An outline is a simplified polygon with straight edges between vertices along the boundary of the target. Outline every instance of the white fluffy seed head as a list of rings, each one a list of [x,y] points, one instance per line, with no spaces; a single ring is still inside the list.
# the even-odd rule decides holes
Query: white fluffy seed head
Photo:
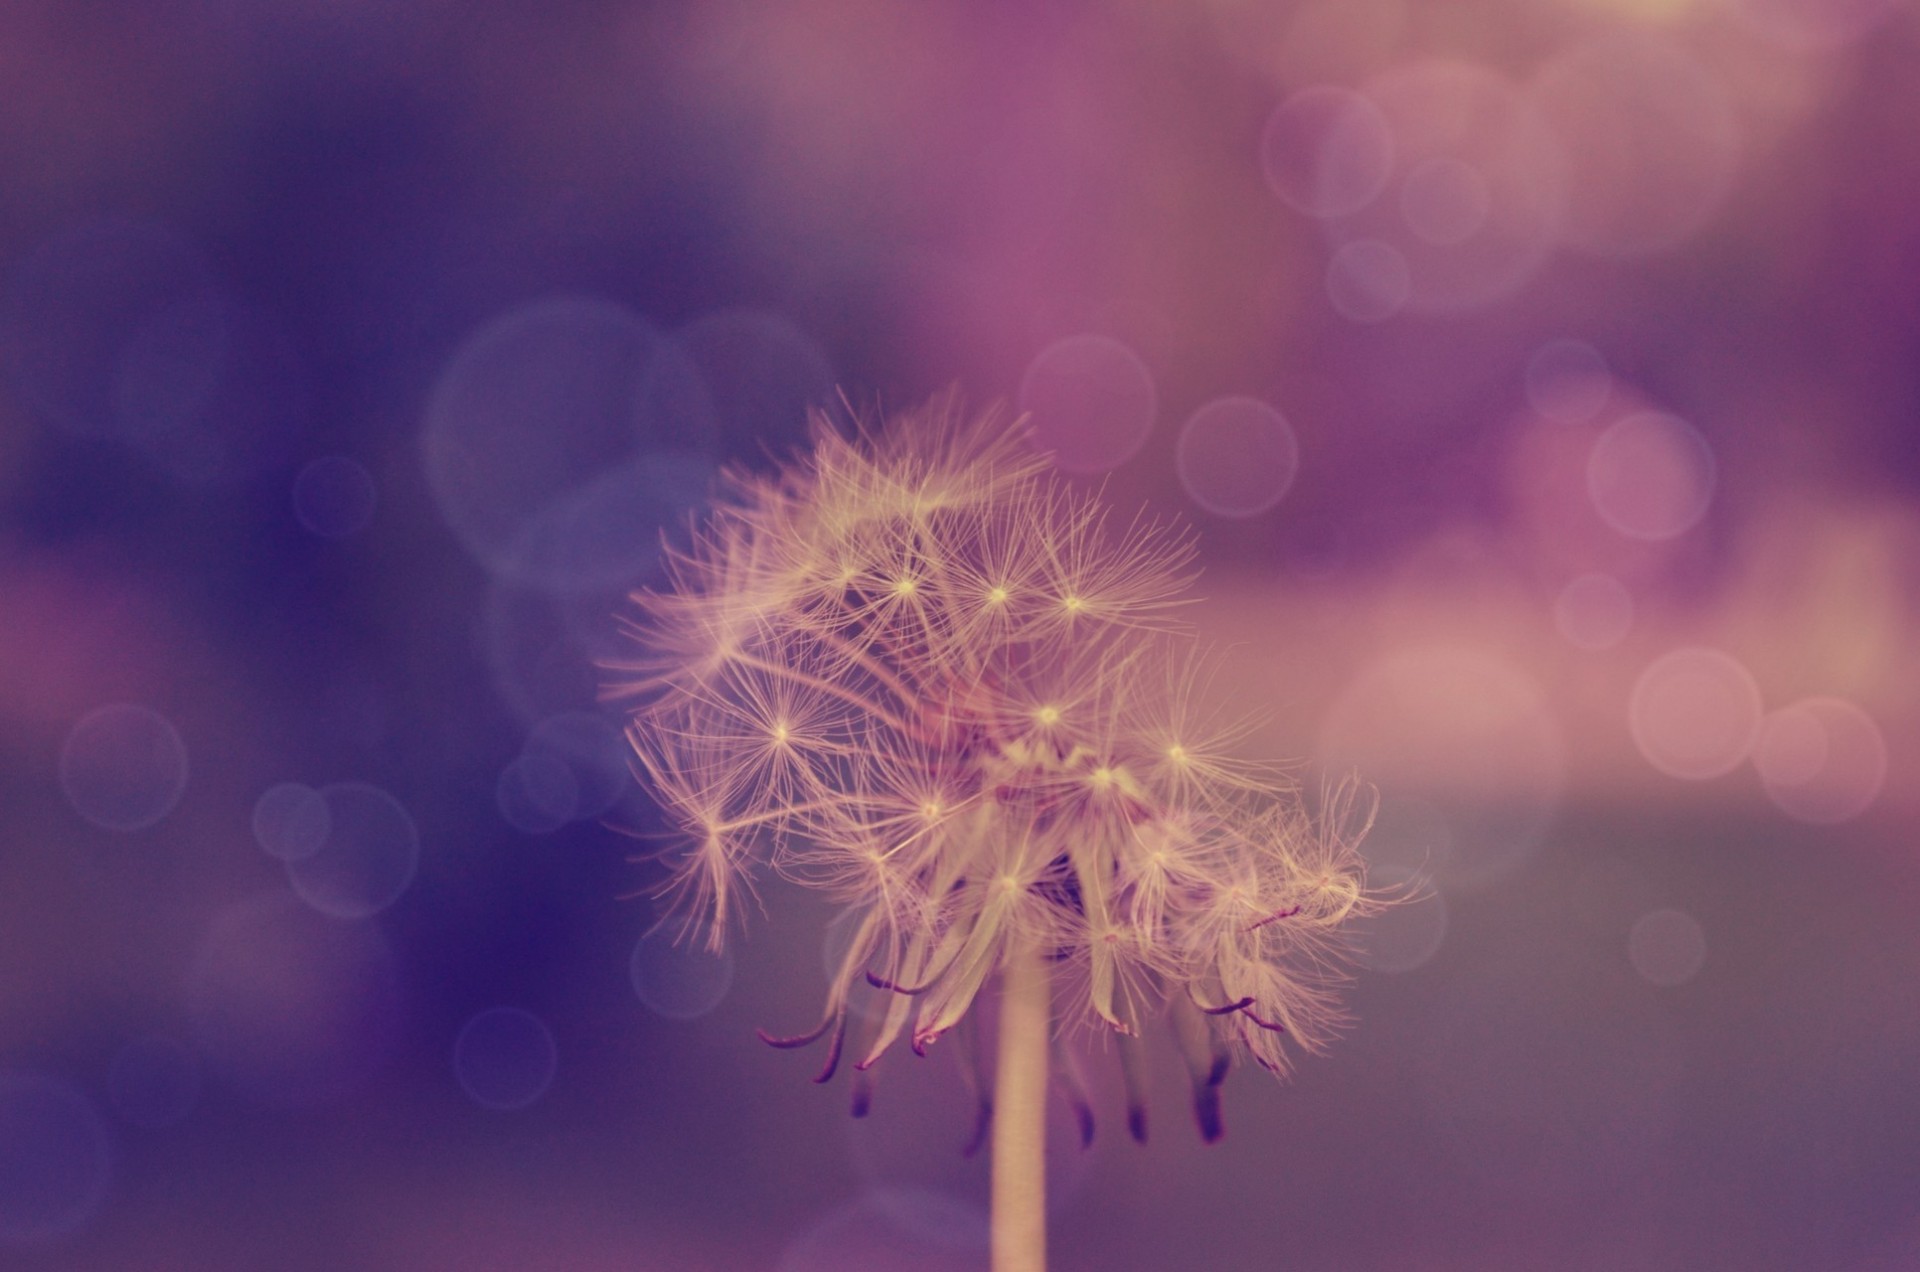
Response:
[[[1019,426],[994,415],[967,421],[947,402],[847,435],[817,419],[811,455],[769,479],[736,477],[689,547],[673,555],[669,588],[636,596],[638,657],[612,670],[608,696],[627,702],[640,772],[689,838],[664,886],[686,928],[721,943],[759,862],[824,890],[858,913],[829,994],[828,1016],[840,1018],[861,975],[900,994],[863,1051],[869,1062],[907,1030],[921,1048],[959,1021],[1012,942],[1037,941],[1074,990],[1062,1013],[1132,1035],[1164,1007],[1216,1050],[1234,1043],[1275,1072],[1287,1065],[1286,1043],[1317,1048],[1338,1024],[1339,938],[1343,921],[1370,906],[1350,830],[1312,817],[1284,775],[1233,754],[1245,729],[1216,708],[1208,663],[1179,621],[1192,549],[1184,533],[1137,520],[1116,530],[1097,501],[1063,486]]]

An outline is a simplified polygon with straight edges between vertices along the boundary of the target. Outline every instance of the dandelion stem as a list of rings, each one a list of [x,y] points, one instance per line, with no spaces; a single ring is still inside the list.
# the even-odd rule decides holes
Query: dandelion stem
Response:
[[[1051,1014],[1050,973],[1037,945],[1022,941],[1007,951],[1001,970],[1002,991],[993,1113],[992,1178],[992,1272],[1045,1272],[1045,1104],[1048,1076],[1048,1041]]]

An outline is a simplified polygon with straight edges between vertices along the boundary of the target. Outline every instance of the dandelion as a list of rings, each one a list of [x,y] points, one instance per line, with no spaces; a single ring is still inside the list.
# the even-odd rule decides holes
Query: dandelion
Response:
[[[1284,1074],[1293,1049],[1318,1050],[1340,1024],[1342,925],[1371,906],[1352,845],[1350,795],[1337,794],[1317,819],[1282,771],[1238,758],[1244,728],[1211,705],[1209,664],[1180,620],[1192,550],[1183,534],[1139,520],[1115,528],[1098,502],[1060,485],[1019,426],[992,415],[969,423],[942,402],[849,437],[816,420],[812,455],[772,477],[731,475],[726,495],[671,563],[672,587],[639,595],[631,629],[643,652],[616,670],[609,694],[631,704],[629,736],[641,773],[684,833],[663,891],[684,935],[721,946],[762,863],[845,904],[851,937],[832,975],[818,1026],[772,1045],[825,1044],[824,1082],[847,1055],[862,1074],[901,1042],[920,1054],[968,1020],[975,1002],[997,981],[999,1042],[993,1094],[981,1106],[993,1129],[994,1267],[1001,1272],[1044,1266],[1042,1104],[1055,1067],[1090,1138],[1093,1120],[1070,1065],[1052,1065],[1049,1044],[1074,1025],[1115,1038],[1129,1092],[1129,1129],[1146,1138],[1138,1042],[1151,1028],[1169,1028],[1189,1064],[1201,1134],[1220,1137],[1219,1087],[1237,1055]],[[878,991],[887,1008],[849,1039],[852,995]]]

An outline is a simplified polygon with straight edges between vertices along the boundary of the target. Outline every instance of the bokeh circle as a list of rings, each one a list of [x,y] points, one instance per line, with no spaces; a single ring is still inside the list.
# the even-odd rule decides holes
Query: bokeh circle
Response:
[[[18,1245],[40,1245],[60,1240],[83,1228],[98,1212],[110,1189],[113,1171],[113,1146],[105,1123],[91,1099],[65,1080],[34,1071],[0,1071],[0,1242]]]
[[[104,829],[125,832],[138,831],[154,825],[172,810],[187,786],[188,756],[178,730],[162,715],[140,704],[121,703],[100,707],[80,719],[68,733],[59,758],[59,781],[71,805],[85,820]]]
[[[467,1021],[456,1038],[452,1058],[453,1074],[464,1092],[480,1106],[499,1111],[514,1111],[528,1107],[545,1095],[558,1070],[558,1051],[551,1029],[539,1016],[518,1007],[503,1006],[482,1010]]]

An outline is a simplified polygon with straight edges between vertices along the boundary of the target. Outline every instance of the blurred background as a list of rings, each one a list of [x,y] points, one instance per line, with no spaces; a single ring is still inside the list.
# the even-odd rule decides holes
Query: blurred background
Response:
[[[951,1054],[888,1056],[864,1121],[798,1056],[753,1040],[813,1023],[833,915],[774,881],[745,940],[716,958],[650,936],[648,837],[662,829],[594,692],[624,594],[656,577],[660,533],[706,499],[719,464],[770,465],[803,437],[805,413],[906,409],[943,390],[1025,411],[1067,478],[1195,528],[1204,571],[1195,622],[1227,651],[1218,692],[1262,713],[1252,750],[1379,786],[1373,878],[1425,891],[1363,932],[1351,1035],[1284,1085],[1247,1070],[1228,1081],[1226,1141],[1200,1145],[1175,1058],[1157,1055],[1149,1147],[1127,1141],[1110,1050],[1081,1041],[1102,1125],[1085,1153],[1056,1109],[1052,1236],[1059,1269],[1920,1269],[1920,444],[1920,8],[1908,0],[1187,0],[1181,3],[371,3],[364,0],[19,0],[0,14],[0,1264],[45,1269],[982,1269],[985,1163],[961,1157],[972,1114]]]

